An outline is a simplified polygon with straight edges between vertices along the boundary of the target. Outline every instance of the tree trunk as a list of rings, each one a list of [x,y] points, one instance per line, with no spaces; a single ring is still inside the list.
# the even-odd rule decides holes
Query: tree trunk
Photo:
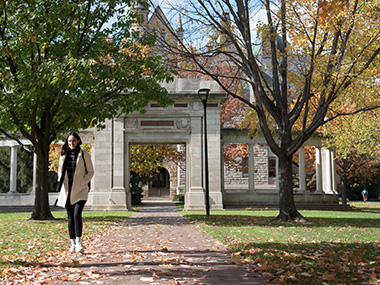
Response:
[[[31,219],[36,220],[50,220],[55,219],[50,211],[49,200],[48,176],[49,170],[49,143],[45,142],[39,141],[39,145],[35,147],[37,154],[37,177],[35,198],[34,209],[31,216]]]
[[[295,206],[293,193],[292,172],[292,156],[284,156],[279,159],[279,171],[278,175],[279,183],[279,202],[280,210],[279,215],[274,219],[277,220],[288,221],[305,222],[307,221],[298,211]]]

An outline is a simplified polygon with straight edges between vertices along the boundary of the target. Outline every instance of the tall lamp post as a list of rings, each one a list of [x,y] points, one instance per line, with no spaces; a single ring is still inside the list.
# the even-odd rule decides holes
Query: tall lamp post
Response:
[[[206,217],[209,217],[210,213],[209,191],[209,180],[208,161],[208,157],[207,136],[207,123],[206,112],[207,102],[210,90],[211,89],[205,88],[199,89],[198,94],[198,95],[203,105],[204,111],[204,144],[205,156],[204,154],[205,160],[205,199]]]

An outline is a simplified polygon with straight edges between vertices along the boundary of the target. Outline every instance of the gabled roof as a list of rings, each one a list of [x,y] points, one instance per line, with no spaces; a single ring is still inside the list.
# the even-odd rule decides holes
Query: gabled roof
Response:
[[[152,15],[148,21],[148,25],[150,25],[153,20],[157,18],[160,22],[164,24],[164,26],[170,28],[173,32],[174,30],[171,25],[167,18],[160,7],[161,6],[157,6],[155,10]]]

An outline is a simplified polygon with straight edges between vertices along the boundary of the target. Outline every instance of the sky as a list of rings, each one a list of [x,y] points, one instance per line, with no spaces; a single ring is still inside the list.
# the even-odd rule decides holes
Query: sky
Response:
[[[153,4],[155,6],[160,6],[165,15],[172,24],[175,29],[177,27],[177,23],[176,21],[178,18],[177,14],[173,13],[173,7],[180,7],[187,4],[185,4],[186,0],[150,0]],[[253,38],[256,38],[256,26],[261,20],[261,22],[265,22],[266,18],[266,13],[264,9],[259,9],[261,5],[262,7],[261,1],[252,1],[252,5],[256,5],[253,3],[258,3],[258,8],[252,13],[251,18],[251,29]],[[233,2],[235,1],[230,1]]]

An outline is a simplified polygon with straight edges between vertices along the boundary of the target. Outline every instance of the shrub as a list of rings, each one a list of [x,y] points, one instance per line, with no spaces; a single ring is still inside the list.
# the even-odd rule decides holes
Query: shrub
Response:
[[[184,202],[184,196],[186,195],[182,194],[177,194],[173,197],[172,201],[175,201]]]
[[[130,179],[131,195],[132,205],[140,205],[143,197],[143,191],[142,187],[148,183],[149,179],[148,177],[141,177],[137,174],[131,170]]]
[[[362,189],[367,189],[368,193],[368,200],[379,200],[380,192],[380,184],[376,184],[374,185],[367,185],[369,186],[362,185],[348,189],[347,192],[347,197],[350,201],[354,201],[363,200],[361,192],[364,190]]]

